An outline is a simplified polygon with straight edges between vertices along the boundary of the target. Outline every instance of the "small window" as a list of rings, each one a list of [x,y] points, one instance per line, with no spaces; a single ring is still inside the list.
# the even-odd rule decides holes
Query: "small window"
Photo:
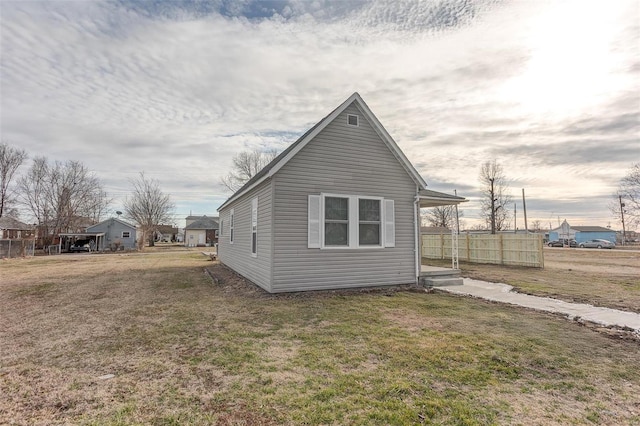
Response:
[[[234,209],[231,209],[229,222],[230,222],[229,226],[230,230],[230,243],[233,243],[234,241]]]
[[[325,197],[325,246],[349,246],[349,199],[338,197]]]
[[[130,238],[130,231],[122,231],[122,238]]]
[[[349,114],[347,117],[348,117],[348,125],[355,126],[359,126],[359,117],[356,115]]]
[[[257,212],[258,198],[252,198],[251,209],[251,253],[253,257],[257,257]]]

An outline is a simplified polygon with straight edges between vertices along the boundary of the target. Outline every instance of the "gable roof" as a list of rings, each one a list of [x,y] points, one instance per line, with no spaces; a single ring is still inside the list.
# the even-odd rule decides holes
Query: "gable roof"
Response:
[[[205,216],[185,227],[185,230],[200,230],[219,229],[219,224],[214,218],[210,218]]]
[[[0,229],[13,230],[29,230],[33,229],[33,226],[24,223],[18,220],[8,216],[0,217]]]
[[[175,234],[178,232],[178,228],[174,227],[171,225],[158,225],[156,228],[156,232],[158,232],[162,234]]]
[[[237,199],[265,180],[271,177],[302,149],[329,124],[342,113],[354,102],[358,108],[365,116],[376,132],[412,178],[420,188],[427,187],[426,183],[402,152],[393,139],[389,134],[366,104],[359,94],[355,92],[350,97],[301,136],[301,137],[288,147],[255,175],[218,208],[219,211],[228,204]]]
[[[136,226],[130,224],[119,219],[115,218],[111,218],[103,221],[97,224],[87,227],[86,230],[88,231],[93,228],[97,227],[109,221],[114,221],[131,228],[136,231]]]
[[[612,230],[611,229],[600,226],[571,226],[571,228],[577,231],[582,232],[616,232]]]
[[[566,223],[569,228],[573,231],[582,232],[616,232],[611,229],[600,226],[577,226],[569,225],[565,218],[562,225],[556,228],[551,229],[550,232],[554,232],[562,230],[564,224]]]

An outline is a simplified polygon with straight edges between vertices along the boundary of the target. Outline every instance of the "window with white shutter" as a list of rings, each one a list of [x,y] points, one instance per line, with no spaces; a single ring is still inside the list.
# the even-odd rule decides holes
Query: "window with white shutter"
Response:
[[[384,201],[384,247],[395,247],[395,221],[394,200],[385,199]]]
[[[395,222],[394,201],[378,197],[351,195],[328,194],[308,195],[308,248],[333,249],[355,249],[395,247]]]
[[[321,224],[320,220],[321,216],[321,195],[308,195],[308,248],[321,248]]]

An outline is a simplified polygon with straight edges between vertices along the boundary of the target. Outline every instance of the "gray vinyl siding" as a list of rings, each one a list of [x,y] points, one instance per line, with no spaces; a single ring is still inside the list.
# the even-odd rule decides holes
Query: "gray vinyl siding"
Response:
[[[266,290],[271,292],[272,228],[272,200],[271,181],[267,180],[244,196],[235,201],[220,211],[220,220],[224,221],[223,235],[219,235],[218,246],[218,254],[221,262]],[[251,253],[251,200],[258,196],[257,238],[257,257],[253,257]],[[230,244],[230,222],[229,217],[232,208],[234,212],[234,243]]]
[[[104,248],[108,248],[110,245],[119,241],[121,246],[130,249],[136,248],[136,228],[131,226],[126,225],[114,219],[109,219],[87,228],[87,232],[105,232],[104,243]],[[122,231],[130,232],[130,236],[127,238],[122,238]]]
[[[415,283],[415,256],[414,199],[416,192],[416,184],[368,122],[361,111],[352,104],[290,160],[271,178],[274,189],[274,254],[272,292],[282,292]],[[395,200],[395,213],[396,247],[368,249],[307,249],[307,215],[308,195],[321,193],[374,196]],[[359,127],[347,126],[347,114],[359,115]]]

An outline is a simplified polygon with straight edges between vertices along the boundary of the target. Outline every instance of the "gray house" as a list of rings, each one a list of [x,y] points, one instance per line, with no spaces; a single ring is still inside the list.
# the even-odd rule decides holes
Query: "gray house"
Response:
[[[111,249],[116,249],[121,247],[125,249],[136,249],[136,228],[135,226],[116,218],[111,218],[87,228],[87,233],[104,234],[103,240],[97,244],[97,250],[101,251]]]
[[[428,190],[424,181],[359,95],[355,93],[298,139],[226,201],[220,208],[220,229],[218,253],[221,262],[269,292],[283,292],[406,284],[415,284],[420,276],[419,208],[462,203],[464,198]]]

